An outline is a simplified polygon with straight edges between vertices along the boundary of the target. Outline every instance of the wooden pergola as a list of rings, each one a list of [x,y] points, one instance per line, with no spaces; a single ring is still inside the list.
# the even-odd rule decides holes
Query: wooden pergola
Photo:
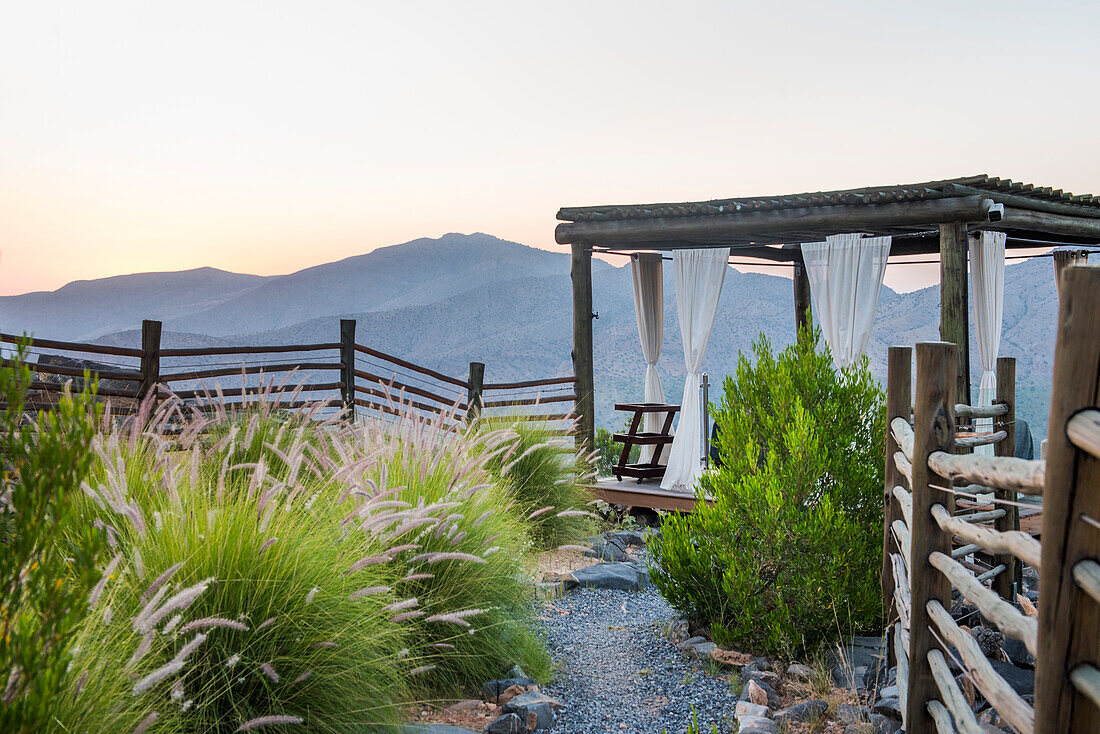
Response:
[[[931,182],[811,193],[663,204],[610,205],[560,208],[555,240],[572,247],[573,351],[580,439],[595,446],[591,258],[594,253],[666,252],[694,248],[730,247],[732,256],[794,265],[794,311],[796,323],[801,324],[810,310],[810,287],[802,262],[801,243],[822,241],[829,235],[850,232],[892,236],[891,256],[938,254],[940,261],[940,339],[968,346],[968,233],[983,230],[1005,231],[1007,248],[1037,248],[1064,245],[1092,246],[1100,243],[1100,196],[1079,195],[983,175]],[[957,396],[969,404],[970,358],[966,346],[959,351]]]

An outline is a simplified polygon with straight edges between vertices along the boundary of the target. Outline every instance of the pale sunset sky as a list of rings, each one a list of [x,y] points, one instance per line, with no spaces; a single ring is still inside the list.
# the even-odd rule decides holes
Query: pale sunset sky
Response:
[[[914,182],[983,172],[1081,193],[1100,193],[1100,97],[1093,77],[1100,64],[1100,2],[571,2],[369,2],[362,0],[211,2],[0,0],[0,295],[54,289],[74,279],[205,266],[262,274],[284,273],[423,236],[479,231],[551,250],[558,206],[688,200]],[[936,266],[890,268],[886,284],[905,291],[934,281]]]

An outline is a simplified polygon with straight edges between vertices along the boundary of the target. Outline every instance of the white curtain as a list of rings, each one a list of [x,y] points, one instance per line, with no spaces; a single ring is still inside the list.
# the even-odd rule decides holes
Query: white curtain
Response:
[[[969,246],[971,301],[976,332],[976,341],[982,369],[977,406],[991,406],[996,390],[996,366],[1002,329],[1006,235],[1002,232],[981,232],[980,236],[970,235]],[[992,419],[980,419],[975,421],[975,427],[978,432],[992,431]],[[975,454],[994,454],[992,444],[975,448]]]
[[[657,368],[662,349],[663,329],[663,288],[662,257],[660,253],[640,253],[632,256],[631,260],[635,314],[643,356],[646,364],[643,401],[649,403],[664,403],[663,389]],[[664,420],[664,414],[646,413],[643,419],[643,431],[658,433]],[[641,462],[649,461],[654,450],[653,446],[642,446],[641,451]]]
[[[871,332],[891,244],[891,237],[875,237],[863,238],[859,233],[830,235],[825,242],[803,244],[801,249],[810,285],[813,309],[837,368],[843,368],[855,363],[863,356]]]
[[[702,422],[700,372],[713,324],[728,264],[729,248],[712,249],[678,250],[673,255],[679,323],[684,350],[686,374],[677,432],[671,447],[667,466],[661,486],[665,489],[691,490],[702,471]]]

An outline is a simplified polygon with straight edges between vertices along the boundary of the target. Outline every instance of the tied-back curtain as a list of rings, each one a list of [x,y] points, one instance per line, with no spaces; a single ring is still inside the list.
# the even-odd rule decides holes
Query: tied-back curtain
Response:
[[[839,368],[851,366],[861,358],[866,348],[873,324],[891,244],[890,236],[863,238],[857,233],[828,236],[825,242],[802,244],[802,253],[811,289],[813,310],[831,352],[835,365]]]
[[[663,291],[662,256],[658,253],[642,253],[633,255],[631,260],[635,313],[642,351],[646,366],[644,380],[644,403],[664,403],[664,395],[657,367],[661,353],[663,334]],[[644,417],[644,432],[660,432],[664,414],[646,413]],[[655,449],[651,446],[642,446],[641,451],[641,461],[648,461]]]
[[[1055,274],[1056,289],[1060,299],[1061,289],[1061,275],[1065,268],[1071,266],[1087,264],[1088,256],[1088,250],[1076,250],[1062,249],[1053,251],[1053,258]]]
[[[673,256],[679,324],[684,350],[686,373],[677,432],[671,447],[667,466],[661,486],[665,489],[691,490],[702,471],[702,422],[700,372],[712,328],[727,267],[730,252],[728,248],[715,249],[677,250]]]
[[[976,332],[976,340],[982,372],[978,394],[977,406],[991,406],[996,392],[996,366],[1002,329],[1006,235],[1002,232],[981,232],[970,236],[969,247],[971,301]],[[979,433],[992,431],[992,419],[977,419],[974,427]],[[975,447],[975,453],[993,455],[993,445]]]

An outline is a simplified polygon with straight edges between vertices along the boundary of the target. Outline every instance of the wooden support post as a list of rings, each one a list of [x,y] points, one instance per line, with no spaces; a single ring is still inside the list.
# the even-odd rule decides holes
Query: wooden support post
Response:
[[[471,362],[469,365],[468,377],[467,412],[467,420],[475,420],[481,411],[483,403],[483,393],[485,366],[484,363],[476,362]]]
[[[592,321],[595,316],[592,305],[591,248],[575,242],[572,246],[571,274],[573,294],[573,339],[572,356],[575,379],[576,407],[578,416],[577,435],[578,448],[590,452],[595,446],[595,417],[593,355],[593,328]]]
[[[911,617],[906,727],[911,732],[933,732],[937,729],[927,710],[927,703],[939,696],[927,655],[936,645],[926,604],[935,599],[949,610],[951,606],[951,586],[946,577],[929,563],[929,554],[938,551],[950,556],[952,548],[952,536],[941,531],[931,512],[932,505],[941,504],[950,512],[954,511],[954,495],[929,486],[951,487],[951,481],[933,473],[929,467],[928,455],[936,451],[952,453],[955,433],[955,388],[957,381],[956,346],[947,342],[917,343],[916,350],[916,384],[913,429],[911,559],[910,565]]]
[[[886,614],[887,628],[892,631],[896,612],[894,608],[894,590],[895,584],[891,554],[895,552],[902,552],[893,538],[892,522],[902,517],[901,508],[893,497],[893,487],[904,484],[893,455],[901,449],[891,433],[890,422],[899,416],[908,422],[912,403],[912,348],[903,346],[893,346],[888,349],[886,444],[884,482],[884,505],[883,562],[881,576],[883,607]],[[887,645],[890,662],[894,662],[893,644]]]
[[[1100,267],[1068,267],[1062,272],[1060,312],[1055,357],[1045,480],[1040,587],[1038,646],[1040,653],[1036,666],[1035,697],[1036,721],[1041,722],[1045,732],[1100,732],[1100,710],[1081,694],[1069,680],[1069,674],[1082,663],[1096,665],[1100,646],[1100,613],[1095,602],[1076,585],[1072,574],[1075,564],[1086,559],[1100,559],[1100,531],[1084,519],[1100,520],[1100,461],[1071,445],[1066,432],[1067,421],[1079,410],[1098,406],[1100,399]]]
[[[341,382],[343,386],[341,390],[341,398],[347,413],[348,419],[354,422],[356,416],[355,397],[355,341],[356,321],[352,319],[340,319],[340,348]]]
[[[157,387],[160,377],[160,355],[162,322],[153,320],[142,320],[142,355],[140,359],[140,370],[142,377],[138,393],[139,399],[143,400],[152,393],[155,402]]]
[[[800,251],[798,259],[795,263],[793,281],[796,334],[812,324],[811,307],[811,297],[810,286],[804,263]]]
[[[955,391],[956,396],[960,403],[970,404],[969,340],[968,329],[968,250],[967,229],[965,224],[941,224],[939,228],[941,265],[940,280],[940,296],[941,304],[940,339],[957,345],[957,366],[958,372]]]
[[[1007,404],[1008,412],[1000,418],[995,419],[991,430],[1004,430],[1007,435],[1003,440],[994,445],[995,456],[1010,457],[1015,456],[1015,359],[1010,357],[1000,357],[996,363],[997,385],[993,404]],[[994,565],[1004,564],[1007,568],[993,580],[993,589],[1003,598],[1015,604],[1016,593],[1021,591],[1022,569],[1020,562],[1013,554],[1000,554],[995,557]],[[1006,512],[1004,516],[994,521],[995,529],[1002,532],[1020,530],[1019,509],[1015,504],[1000,505]],[[994,493],[997,498],[1016,502],[1019,495],[1015,492],[998,490]]]

